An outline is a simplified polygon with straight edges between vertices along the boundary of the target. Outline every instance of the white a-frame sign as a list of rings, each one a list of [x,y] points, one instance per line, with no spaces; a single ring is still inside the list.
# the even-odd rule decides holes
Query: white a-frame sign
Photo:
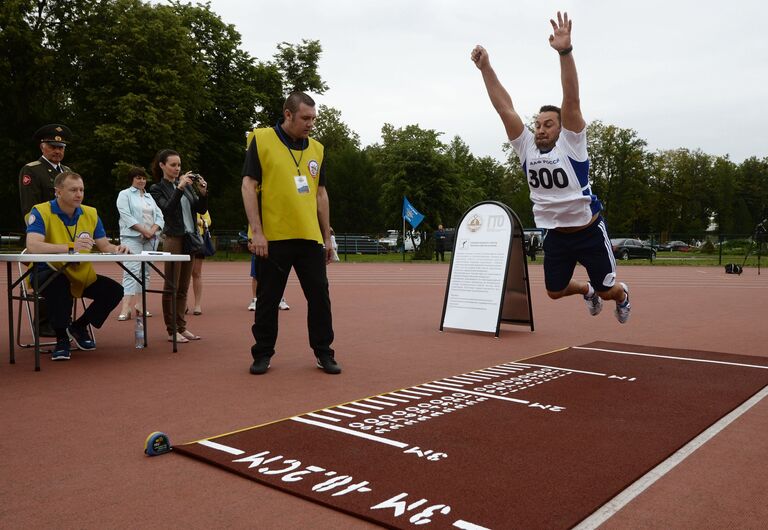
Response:
[[[525,253],[523,230],[518,217],[510,208],[500,202],[484,201],[473,206],[463,215],[457,227],[440,328],[451,328],[494,333],[498,338],[501,322],[531,326],[534,330],[529,278]]]

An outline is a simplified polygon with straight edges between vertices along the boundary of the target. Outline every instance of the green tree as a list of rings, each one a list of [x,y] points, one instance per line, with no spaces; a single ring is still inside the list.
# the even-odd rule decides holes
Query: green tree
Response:
[[[357,232],[380,232],[383,223],[378,204],[381,187],[379,179],[375,177],[372,163],[366,151],[361,151],[359,135],[350,129],[348,125],[342,121],[340,110],[320,104],[314,130],[313,137],[323,144],[325,149],[324,165],[330,202],[331,224],[337,234]]]
[[[371,147],[370,151],[374,164],[376,177],[382,181],[381,195],[379,203],[382,208],[385,222],[390,226],[400,226],[403,199],[406,195],[409,200],[425,217],[424,225],[417,229],[431,231],[445,218],[456,218],[463,204],[461,197],[462,185],[461,178],[454,162],[439,137],[442,133],[412,125],[397,129],[388,123],[382,127],[382,143]]]
[[[604,207],[603,214],[611,234],[635,234],[646,233],[650,228],[648,175],[646,167],[647,157],[645,140],[639,138],[634,130],[621,128],[611,125],[606,125],[599,121],[594,121],[587,126],[587,137],[590,166],[590,179],[592,183],[592,193],[598,196]]]
[[[40,157],[40,151],[32,137],[36,129],[45,123],[64,121],[65,114],[61,109],[65,97],[55,88],[57,84],[54,73],[56,58],[55,50],[45,45],[49,15],[48,3],[34,0],[5,0],[0,5],[0,172],[6,178],[0,179],[0,197],[6,206],[0,213],[0,226],[21,229],[23,223],[19,207],[17,176],[20,168],[25,164]]]
[[[768,216],[768,158],[759,159],[751,156],[739,165],[737,177],[737,203],[743,215],[739,218],[737,228],[739,232],[751,234],[754,230],[755,226]]]

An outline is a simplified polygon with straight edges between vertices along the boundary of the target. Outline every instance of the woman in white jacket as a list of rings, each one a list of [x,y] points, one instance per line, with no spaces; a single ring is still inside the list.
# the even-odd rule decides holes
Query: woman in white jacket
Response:
[[[152,251],[157,249],[158,236],[164,225],[164,218],[152,195],[146,190],[147,176],[146,171],[139,167],[133,167],[128,174],[131,184],[128,188],[120,191],[117,198],[117,208],[120,216],[119,220],[121,244],[127,247],[132,254],[139,254],[143,251]],[[117,319],[122,321],[130,319],[134,309],[139,313],[143,310],[140,297],[141,285],[127,272],[123,272],[123,279],[124,296],[120,313]],[[140,279],[140,262],[128,262],[123,264]],[[148,286],[150,277],[149,268],[146,268],[145,282]],[[146,316],[152,316],[147,310]]]

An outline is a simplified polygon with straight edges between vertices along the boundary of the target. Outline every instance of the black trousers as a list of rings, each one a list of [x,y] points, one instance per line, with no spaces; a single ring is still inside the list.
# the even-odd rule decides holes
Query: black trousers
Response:
[[[303,240],[285,240],[268,243],[268,259],[257,259],[258,274],[257,297],[252,333],[256,342],[251,349],[253,359],[274,356],[278,330],[279,303],[282,297],[291,268],[295,271],[308,304],[307,323],[308,327],[309,343],[316,356],[333,356],[334,352],[331,347],[334,337],[324,247],[315,241]]]
[[[106,276],[97,275],[97,279],[83,291],[83,298],[91,299],[92,301],[84,312],[78,319],[77,325],[83,327],[89,324],[97,328],[101,327],[111,312],[120,302],[123,296],[123,290],[121,284]],[[70,290],[70,280],[61,272],[41,293],[48,303],[49,320],[52,328],[58,332],[70,326],[73,300]],[[41,285],[54,271],[38,270],[33,273]],[[34,276],[32,280],[34,286]]]

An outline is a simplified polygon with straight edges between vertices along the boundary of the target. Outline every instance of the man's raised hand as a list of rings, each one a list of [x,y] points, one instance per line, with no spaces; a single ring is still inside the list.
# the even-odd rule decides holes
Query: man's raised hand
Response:
[[[572,20],[569,20],[567,12],[563,13],[557,11],[557,22],[550,18],[550,22],[553,28],[553,33],[549,37],[549,43],[556,51],[561,52],[571,47],[571,38]]]
[[[471,58],[477,67],[477,68],[481,70],[489,64],[489,56],[487,51],[481,46],[477,45],[473,50],[471,54]]]

